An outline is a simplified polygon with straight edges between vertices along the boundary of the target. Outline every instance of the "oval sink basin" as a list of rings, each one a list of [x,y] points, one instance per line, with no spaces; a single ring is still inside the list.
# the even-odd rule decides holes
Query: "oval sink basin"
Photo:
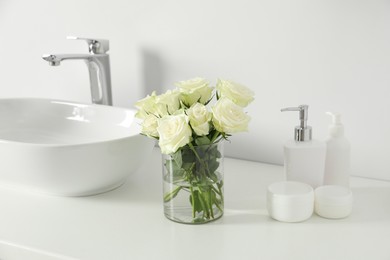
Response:
[[[113,189],[122,184],[131,173],[135,171],[148,156],[154,145],[154,141],[139,134],[139,126],[134,117],[136,111],[127,109],[98,105],[91,105],[65,101],[27,98],[19,99],[0,99],[0,184],[10,185],[14,187],[63,196],[81,196],[97,194]]]

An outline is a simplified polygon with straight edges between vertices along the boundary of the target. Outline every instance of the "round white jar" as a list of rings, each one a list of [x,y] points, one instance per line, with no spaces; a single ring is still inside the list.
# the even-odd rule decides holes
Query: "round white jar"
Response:
[[[336,185],[328,185],[319,187],[315,191],[315,213],[322,217],[333,219],[344,218],[350,215],[352,210],[353,199],[351,190],[345,187]]]
[[[268,188],[267,193],[267,208],[270,216],[274,219],[284,222],[299,222],[304,221],[311,217],[314,209],[314,193],[313,188],[309,185],[304,183],[292,181],[284,181],[271,184]]]

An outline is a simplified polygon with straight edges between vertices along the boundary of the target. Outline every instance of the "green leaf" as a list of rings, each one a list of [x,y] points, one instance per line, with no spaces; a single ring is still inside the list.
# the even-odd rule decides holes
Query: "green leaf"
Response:
[[[207,203],[204,198],[203,195],[203,194],[198,193],[198,199],[201,206],[201,211],[198,212],[202,212],[203,210],[203,213],[206,218],[210,218],[210,216],[208,208]]]
[[[228,140],[228,137],[232,136],[230,135],[232,134],[221,133],[223,138],[223,139]]]
[[[190,201],[194,211],[195,212],[201,213],[203,210],[202,204],[200,200],[200,194],[198,190],[194,190],[190,196]]]
[[[171,155],[171,156],[177,167],[180,168],[182,167],[182,154],[180,150],[172,154]]]
[[[185,149],[183,150],[182,151],[182,162],[185,163],[191,163],[191,164],[195,162],[196,161],[196,157],[194,153],[189,149]]]
[[[208,165],[210,174],[214,174],[216,170],[217,170],[219,166],[219,162],[216,160],[210,160],[209,164]]]
[[[200,146],[202,145],[206,145],[210,144],[210,141],[208,137],[206,136],[202,136],[195,139],[195,141],[196,145]]]
[[[165,166],[167,170],[167,174],[165,174],[164,179],[169,182],[177,182],[183,179],[184,179],[185,171],[183,168],[178,166],[174,160],[166,160],[165,162]]]
[[[192,162],[186,162],[182,164],[182,168],[186,171],[192,171],[192,167],[193,168],[195,164],[194,162],[190,163]]]
[[[177,195],[182,188],[183,187],[179,186],[175,188],[172,192],[168,193],[167,192],[164,196],[164,203],[168,202],[177,196]]]

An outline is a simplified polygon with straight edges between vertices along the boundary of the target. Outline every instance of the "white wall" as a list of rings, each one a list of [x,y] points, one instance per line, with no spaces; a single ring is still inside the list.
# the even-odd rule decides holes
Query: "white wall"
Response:
[[[174,82],[197,76],[205,77],[214,82],[219,77],[237,81],[255,90],[256,99],[249,109],[252,120],[249,133],[234,136],[230,145],[226,148],[228,155],[253,160],[282,164],[282,142],[292,137],[298,116],[294,114],[281,113],[279,109],[286,106],[293,106],[305,103],[310,105],[309,123],[314,129],[314,136],[318,139],[326,139],[328,119],[323,112],[330,110],[342,112],[346,132],[353,146],[353,174],[390,180],[390,110],[390,1],[344,0],[297,0],[262,1],[258,0],[109,0],[66,0],[61,1],[43,0],[0,0],[0,97],[46,97],[86,102],[90,102],[88,73],[85,64],[75,61],[64,62],[60,67],[50,67],[41,58],[42,53],[59,53],[86,52],[86,45],[82,42],[64,40],[69,35],[110,39],[112,79],[115,106],[131,107],[134,102],[155,89],[161,92],[172,87]]]

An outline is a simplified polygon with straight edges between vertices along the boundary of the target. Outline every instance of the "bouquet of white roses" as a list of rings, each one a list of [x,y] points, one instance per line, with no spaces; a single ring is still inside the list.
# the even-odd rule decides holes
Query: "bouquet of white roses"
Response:
[[[201,219],[214,219],[213,211],[215,207],[221,211],[223,207],[222,181],[219,177],[218,168],[221,155],[216,147],[209,146],[215,144],[234,133],[247,130],[250,118],[243,110],[254,98],[254,93],[246,87],[231,81],[219,79],[215,88],[210,86],[209,82],[201,77],[189,80],[176,83],[177,89],[169,90],[164,94],[158,95],[154,92],[134,105],[139,109],[135,117],[142,119],[142,128],[141,133],[149,137],[157,139],[162,153],[170,156],[164,164],[168,171],[174,173],[170,181],[176,184],[176,187],[164,195],[164,201],[168,202],[175,198],[181,190],[188,191],[190,195],[189,200],[192,207],[192,216],[195,220],[197,214],[201,214]],[[208,146],[207,148],[195,149],[203,146]]]

